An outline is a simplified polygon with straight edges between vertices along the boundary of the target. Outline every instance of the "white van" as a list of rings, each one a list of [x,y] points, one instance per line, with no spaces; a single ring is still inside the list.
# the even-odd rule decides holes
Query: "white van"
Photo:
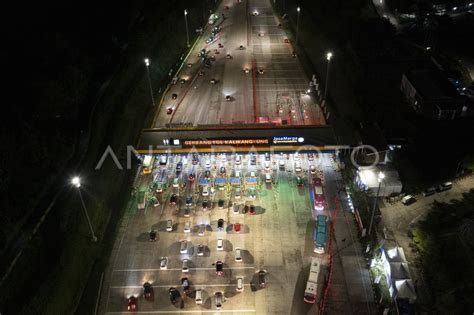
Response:
[[[218,238],[217,241],[217,251],[223,251],[223,240],[222,238]]]
[[[210,186],[206,185],[204,187],[203,185],[202,196],[209,196],[209,187]]]
[[[159,164],[161,165],[165,165],[167,164],[167,160],[168,160],[166,155],[161,155],[160,158]]]
[[[242,262],[241,250],[238,246],[236,249],[235,247],[235,261],[238,262]]]
[[[279,166],[280,170],[285,170],[285,163],[283,159],[282,158],[279,162]]]
[[[195,302],[196,304],[201,305],[203,303],[202,296],[202,289],[196,289],[195,294]]]

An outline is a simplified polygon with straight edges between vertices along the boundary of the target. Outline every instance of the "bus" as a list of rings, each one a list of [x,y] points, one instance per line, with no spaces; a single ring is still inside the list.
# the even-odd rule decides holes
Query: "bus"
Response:
[[[146,199],[146,194],[145,190],[140,190],[138,193],[137,198],[138,196],[137,202],[137,206],[139,210],[144,209],[145,209],[146,205],[147,197]]]
[[[143,174],[149,174],[152,172],[153,168],[154,157],[151,155],[145,155],[143,159],[142,166]]]
[[[314,252],[320,254],[324,254],[325,250],[326,240],[326,229],[328,218],[327,216],[323,215],[318,215],[317,218],[317,224],[314,230],[313,235],[314,248]]]
[[[319,289],[319,275],[321,271],[322,261],[323,263],[323,258],[317,257],[312,257],[311,266],[304,294],[304,301],[307,303],[313,304],[316,302],[318,287]]]
[[[325,210],[324,209],[325,203],[325,199],[324,195],[322,182],[320,178],[316,177],[313,180],[312,191],[311,196],[313,200],[313,202],[314,210],[319,211]]]

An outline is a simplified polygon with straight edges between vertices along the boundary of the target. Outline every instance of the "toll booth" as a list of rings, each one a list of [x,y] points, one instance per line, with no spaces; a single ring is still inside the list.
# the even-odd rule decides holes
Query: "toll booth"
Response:
[[[224,178],[216,178],[214,182],[215,186],[220,190],[224,190],[225,186],[226,186],[227,180]]]
[[[197,182],[198,182],[198,185],[202,186],[209,185],[209,180],[204,178],[199,178]]]
[[[233,186],[240,186],[241,184],[241,178],[235,177],[231,177],[230,180],[230,184]]]
[[[258,180],[257,177],[247,177],[245,182],[246,184],[246,186],[251,186],[249,187],[256,186],[258,184]]]

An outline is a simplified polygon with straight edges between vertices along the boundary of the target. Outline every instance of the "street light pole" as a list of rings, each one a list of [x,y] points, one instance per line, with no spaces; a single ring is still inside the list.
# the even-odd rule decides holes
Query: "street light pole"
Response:
[[[298,45],[298,41],[299,25],[300,12],[300,8],[298,5],[297,10],[297,19],[296,34],[296,46]]]
[[[370,235],[373,223],[376,206],[380,191],[382,181],[385,176],[381,171],[378,175],[378,183],[379,183],[375,199],[373,204],[371,216],[368,233],[368,235]]]
[[[152,106],[155,106],[155,102],[154,97],[152,86],[151,78],[149,68],[149,60],[147,57],[144,61],[146,66],[148,79],[150,91],[151,94]]]
[[[187,14],[187,10],[184,10],[184,16],[186,29],[187,41],[187,47],[190,47],[189,40],[189,33],[188,29],[187,16],[188,12]]]
[[[97,242],[97,238],[93,230],[93,229],[87,210],[81,191],[80,186],[81,186],[79,177],[74,177],[72,180],[72,184],[78,189],[79,195],[84,212],[89,226],[93,242]]]
[[[332,57],[333,56],[331,52],[328,52],[326,56],[328,62],[327,63],[327,68],[326,81],[324,95],[324,100],[326,100],[327,96],[328,87],[329,83],[329,77],[330,61]]]

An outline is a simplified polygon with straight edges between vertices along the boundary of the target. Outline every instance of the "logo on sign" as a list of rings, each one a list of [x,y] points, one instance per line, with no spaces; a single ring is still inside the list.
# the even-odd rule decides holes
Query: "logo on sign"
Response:
[[[287,144],[298,143],[302,143],[304,142],[304,138],[303,137],[287,136],[280,136],[278,137],[273,137],[273,143],[276,144]]]

